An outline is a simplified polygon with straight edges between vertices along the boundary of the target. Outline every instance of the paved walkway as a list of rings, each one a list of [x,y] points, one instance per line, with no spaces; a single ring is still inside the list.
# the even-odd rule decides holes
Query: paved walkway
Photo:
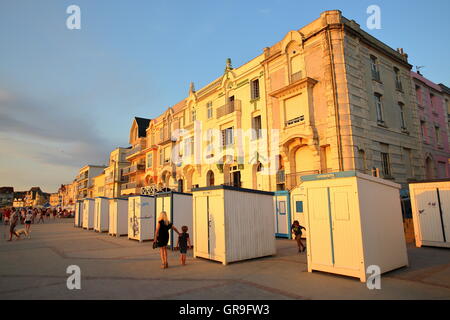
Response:
[[[227,299],[234,300],[257,299],[450,299],[450,250],[433,248],[409,248],[410,267],[391,272],[382,277],[381,290],[370,290],[356,279],[318,272],[308,273],[305,254],[297,254],[294,241],[277,240],[277,256],[226,265],[201,259],[192,259],[191,251],[188,257],[188,265],[184,267],[178,265],[178,252],[169,252],[169,269],[161,270],[158,251],[152,249],[152,242],[140,243],[123,237],[118,238],[72,227],[72,220],[57,220],[41,225],[32,225],[32,238],[9,242],[5,238],[7,227],[1,226],[0,253],[0,299]],[[68,290],[66,286],[66,268],[70,265],[79,265],[82,275],[81,290]]]

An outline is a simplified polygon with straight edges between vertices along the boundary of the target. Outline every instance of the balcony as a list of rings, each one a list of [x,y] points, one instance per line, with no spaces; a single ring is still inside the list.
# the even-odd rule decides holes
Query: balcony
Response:
[[[78,185],[78,190],[80,190],[88,188],[87,182],[83,183],[82,183]]]
[[[279,170],[276,174],[276,182],[277,184],[281,184],[285,183],[285,171],[283,170]]]
[[[140,144],[136,146],[129,150],[126,154],[126,158],[127,158],[141,152],[143,150],[142,145],[141,146]]]
[[[127,183],[122,185],[121,188],[121,193],[122,195],[131,194],[140,194],[141,192],[141,188],[145,186],[141,183],[131,182],[132,183]]]
[[[145,171],[145,165],[143,164],[138,164],[136,165],[130,166],[123,169],[123,174],[124,176],[136,173],[140,171]]]
[[[380,74],[378,70],[376,70],[372,69],[371,71],[372,75],[372,79],[378,82],[381,82]]]
[[[311,170],[309,171],[304,171],[287,174],[284,174],[284,181],[287,190],[290,190],[294,188],[300,184],[301,178],[303,176],[316,174],[320,174],[319,170]],[[278,179],[277,181],[278,184]],[[279,182],[282,183],[284,182]],[[277,177],[278,178],[278,174]]]
[[[293,83],[302,79],[303,77],[303,75],[302,71],[298,71],[298,72],[291,74],[291,83]]]
[[[222,117],[232,113],[236,111],[240,111],[241,109],[241,101],[239,100],[233,100],[235,101],[230,101],[224,105],[218,108],[216,114],[216,119],[218,119]]]
[[[120,177],[116,176],[115,178],[115,182],[113,176],[110,176],[106,178],[105,181],[106,184],[113,183],[113,182],[120,183],[128,182],[128,177]]]
[[[304,122],[304,115],[302,115],[293,119],[291,119],[285,122],[285,127],[290,126],[297,123],[301,123]]]
[[[77,182],[84,180],[88,178],[88,173],[87,171],[85,172],[84,173],[79,175],[76,181],[79,181]]]

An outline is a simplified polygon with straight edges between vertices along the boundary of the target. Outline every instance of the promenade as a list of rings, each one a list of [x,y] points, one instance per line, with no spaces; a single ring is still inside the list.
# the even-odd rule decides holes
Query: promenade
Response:
[[[188,255],[187,266],[181,267],[178,261],[179,253],[169,251],[169,268],[165,270],[160,269],[159,250],[153,250],[151,242],[140,243],[123,237],[118,238],[73,227],[73,219],[48,220],[42,225],[32,225],[31,239],[6,242],[8,227],[1,225],[0,254],[0,299],[191,299],[225,299],[234,300],[257,299],[450,299],[450,249],[408,247],[410,267],[383,274],[381,281],[381,290],[370,290],[357,279],[317,272],[307,273],[306,254],[297,254],[295,241],[277,240],[277,256],[226,265],[192,257],[192,250]],[[81,290],[69,290],[66,285],[67,276],[66,269],[69,265],[78,265],[81,270]]]

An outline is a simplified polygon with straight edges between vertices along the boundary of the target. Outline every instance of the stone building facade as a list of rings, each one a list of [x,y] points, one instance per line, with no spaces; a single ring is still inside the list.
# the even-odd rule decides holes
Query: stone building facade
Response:
[[[415,93],[410,74],[411,66],[402,50],[394,50],[363,31],[355,21],[344,18],[339,11],[326,11],[316,20],[301,29],[288,32],[281,41],[263,50],[262,54],[236,69],[228,59],[222,75],[211,83],[197,91],[192,83],[187,97],[159,116],[149,121],[145,136],[141,133],[135,120],[129,133],[134,152],[127,158],[140,174],[135,178],[132,193],[138,193],[141,186],[155,186],[160,189],[165,187],[181,191],[190,191],[193,187],[223,184],[266,190],[291,189],[297,185],[301,176],[306,174],[350,170],[376,174],[402,184],[424,178],[424,163]],[[212,152],[210,146],[220,141],[219,152]]]

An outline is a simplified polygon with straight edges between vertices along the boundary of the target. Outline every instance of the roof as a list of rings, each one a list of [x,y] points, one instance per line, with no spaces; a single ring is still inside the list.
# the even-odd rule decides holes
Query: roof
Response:
[[[411,71],[411,74],[412,78],[416,80],[421,82],[430,88],[432,88],[437,91],[440,92],[442,91],[442,87],[441,87],[430,80],[426,78],[421,74]]]
[[[0,187],[0,193],[14,193],[14,188],[12,187]]]
[[[439,85],[444,93],[445,93],[449,95],[450,95],[450,88],[445,85],[441,83]]]
[[[135,120],[137,124],[138,128],[138,136],[141,137],[146,137],[146,130],[149,125],[150,121],[150,119],[135,117]]]

